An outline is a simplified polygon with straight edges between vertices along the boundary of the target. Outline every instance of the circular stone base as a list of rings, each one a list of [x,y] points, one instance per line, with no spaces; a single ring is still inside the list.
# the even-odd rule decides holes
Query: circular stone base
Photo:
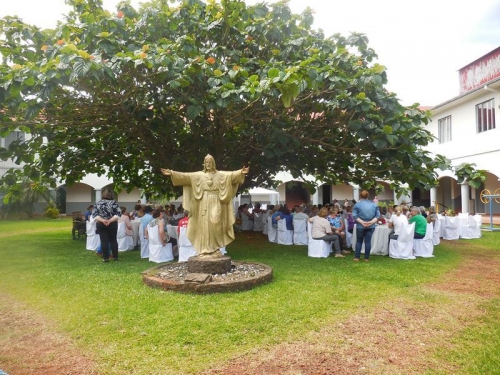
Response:
[[[195,273],[189,272],[188,267],[188,262],[182,263],[174,263],[157,265],[141,273],[145,284],[162,289],[185,293],[194,293],[203,294],[229,292],[248,290],[265,283],[272,281],[272,275],[273,271],[271,267],[266,264],[234,261],[231,261],[231,266],[229,271],[221,274]]]
[[[212,258],[196,256],[188,258],[188,272],[191,273],[213,274],[223,274],[229,272],[231,269],[231,257],[225,256],[218,258]]]

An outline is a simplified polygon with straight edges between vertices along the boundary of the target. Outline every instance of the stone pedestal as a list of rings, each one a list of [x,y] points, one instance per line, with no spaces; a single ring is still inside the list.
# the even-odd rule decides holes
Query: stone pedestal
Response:
[[[225,256],[218,258],[214,258],[195,256],[188,259],[188,273],[209,274],[223,274],[229,272],[231,269],[231,257]]]

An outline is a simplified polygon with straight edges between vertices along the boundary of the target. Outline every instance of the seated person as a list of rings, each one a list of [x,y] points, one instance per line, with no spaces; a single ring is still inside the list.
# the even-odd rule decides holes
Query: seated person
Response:
[[[125,232],[126,236],[133,236],[132,225],[131,227],[129,215],[126,211],[126,207],[122,206],[121,208],[120,206],[121,212],[121,216],[118,220],[119,224],[120,222],[124,222],[125,224]]]
[[[311,234],[313,239],[318,240],[323,240],[329,243],[333,242],[335,250],[335,257],[344,257],[341,252],[339,236],[333,233],[332,229],[329,222],[326,218],[328,214],[328,209],[323,207],[319,211],[317,216],[315,216],[309,219],[309,222],[312,223],[312,227]]]
[[[276,217],[277,219],[281,214],[282,216],[281,205],[279,205],[279,204],[275,206],[271,217],[272,217],[272,227],[277,229],[278,226]]]
[[[90,219],[92,215],[93,207],[95,206],[91,205],[87,207],[87,211],[85,213],[85,221],[90,221]]]
[[[389,221],[394,213],[395,209],[394,206],[389,205],[387,209],[387,211],[385,215],[384,214],[386,221]]]
[[[347,206],[345,211],[343,215],[345,220],[347,220],[348,226],[346,231],[352,234],[353,234],[353,231],[355,223],[356,223],[353,217],[352,212],[352,206],[348,205],[350,206]]]
[[[409,224],[415,223],[415,229],[414,238],[416,239],[420,239],[424,238],[426,233],[427,227],[427,221],[420,213],[420,209],[416,206],[412,206],[410,210],[411,217],[408,222],[409,222]]]
[[[188,212],[187,210],[184,210],[184,217],[179,220],[177,229],[178,237],[180,234],[180,229],[183,228],[187,228],[188,223],[189,219]]]
[[[295,211],[295,212],[293,215],[293,220],[308,220],[308,215],[303,212],[303,210],[304,210],[302,206],[296,206]]]
[[[263,210],[261,209],[261,205],[260,203],[256,203],[254,208],[252,212],[252,213],[256,213],[258,214],[263,213]]]
[[[276,217],[277,221],[280,220],[285,220],[286,224],[287,230],[292,230],[293,232],[293,217],[289,209],[285,207],[283,207],[281,211],[281,215],[280,215]]]
[[[394,232],[389,235],[389,239],[393,239],[397,240],[400,233],[401,227],[408,224],[408,220],[406,216],[402,213],[402,209],[401,206],[396,206],[394,213],[388,221],[388,227],[394,229]]]
[[[337,205],[335,205],[330,208],[330,213],[326,218],[329,222],[332,228],[333,234],[339,235],[341,242],[342,245],[345,245],[345,225],[344,221],[339,213],[339,209]],[[346,253],[350,253],[348,252],[343,252]]]
[[[426,219],[428,223],[432,223],[434,226],[434,224],[438,219],[438,215],[437,217],[436,211],[434,206],[430,206],[429,209],[429,213]]]
[[[427,214],[424,206],[421,206],[419,207],[421,215],[425,218],[427,218],[428,215]]]

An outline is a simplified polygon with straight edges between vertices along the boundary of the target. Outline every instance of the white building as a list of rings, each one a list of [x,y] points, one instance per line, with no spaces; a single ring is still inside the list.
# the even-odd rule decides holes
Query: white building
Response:
[[[459,70],[460,92],[458,96],[431,108],[432,115],[428,130],[434,134],[436,139],[428,148],[431,152],[444,155],[451,160],[454,167],[464,163],[475,163],[477,169],[483,169],[488,171],[486,180],[480,189],[472,189],[466,183],[458,186],[456,176],[449,171],[439,172],[439,186],[431,191],[431,201],[463,212],[478,213],[490,213],[489,205],[481,202],[481,193],[485,188],[492,194],[500,194],[500,130],[496,125],[496,119],[500,102],[500,47],[467,65]],[[492,208],[492,213],[500,213],[500,204],[493,201]]]

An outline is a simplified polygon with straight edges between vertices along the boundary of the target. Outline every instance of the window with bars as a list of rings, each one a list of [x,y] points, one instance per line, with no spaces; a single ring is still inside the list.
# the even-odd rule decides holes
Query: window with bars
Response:
[[[438,137],[439,143],[443,143],[450,142],[452,139],[452,119],[451,115],[446,117],[445,117],[438,120]]]
[[[477,132],[479,133],[494,129],[496,128],[495,121],[495,115],[494,98],[476,105],[476,116]]]

